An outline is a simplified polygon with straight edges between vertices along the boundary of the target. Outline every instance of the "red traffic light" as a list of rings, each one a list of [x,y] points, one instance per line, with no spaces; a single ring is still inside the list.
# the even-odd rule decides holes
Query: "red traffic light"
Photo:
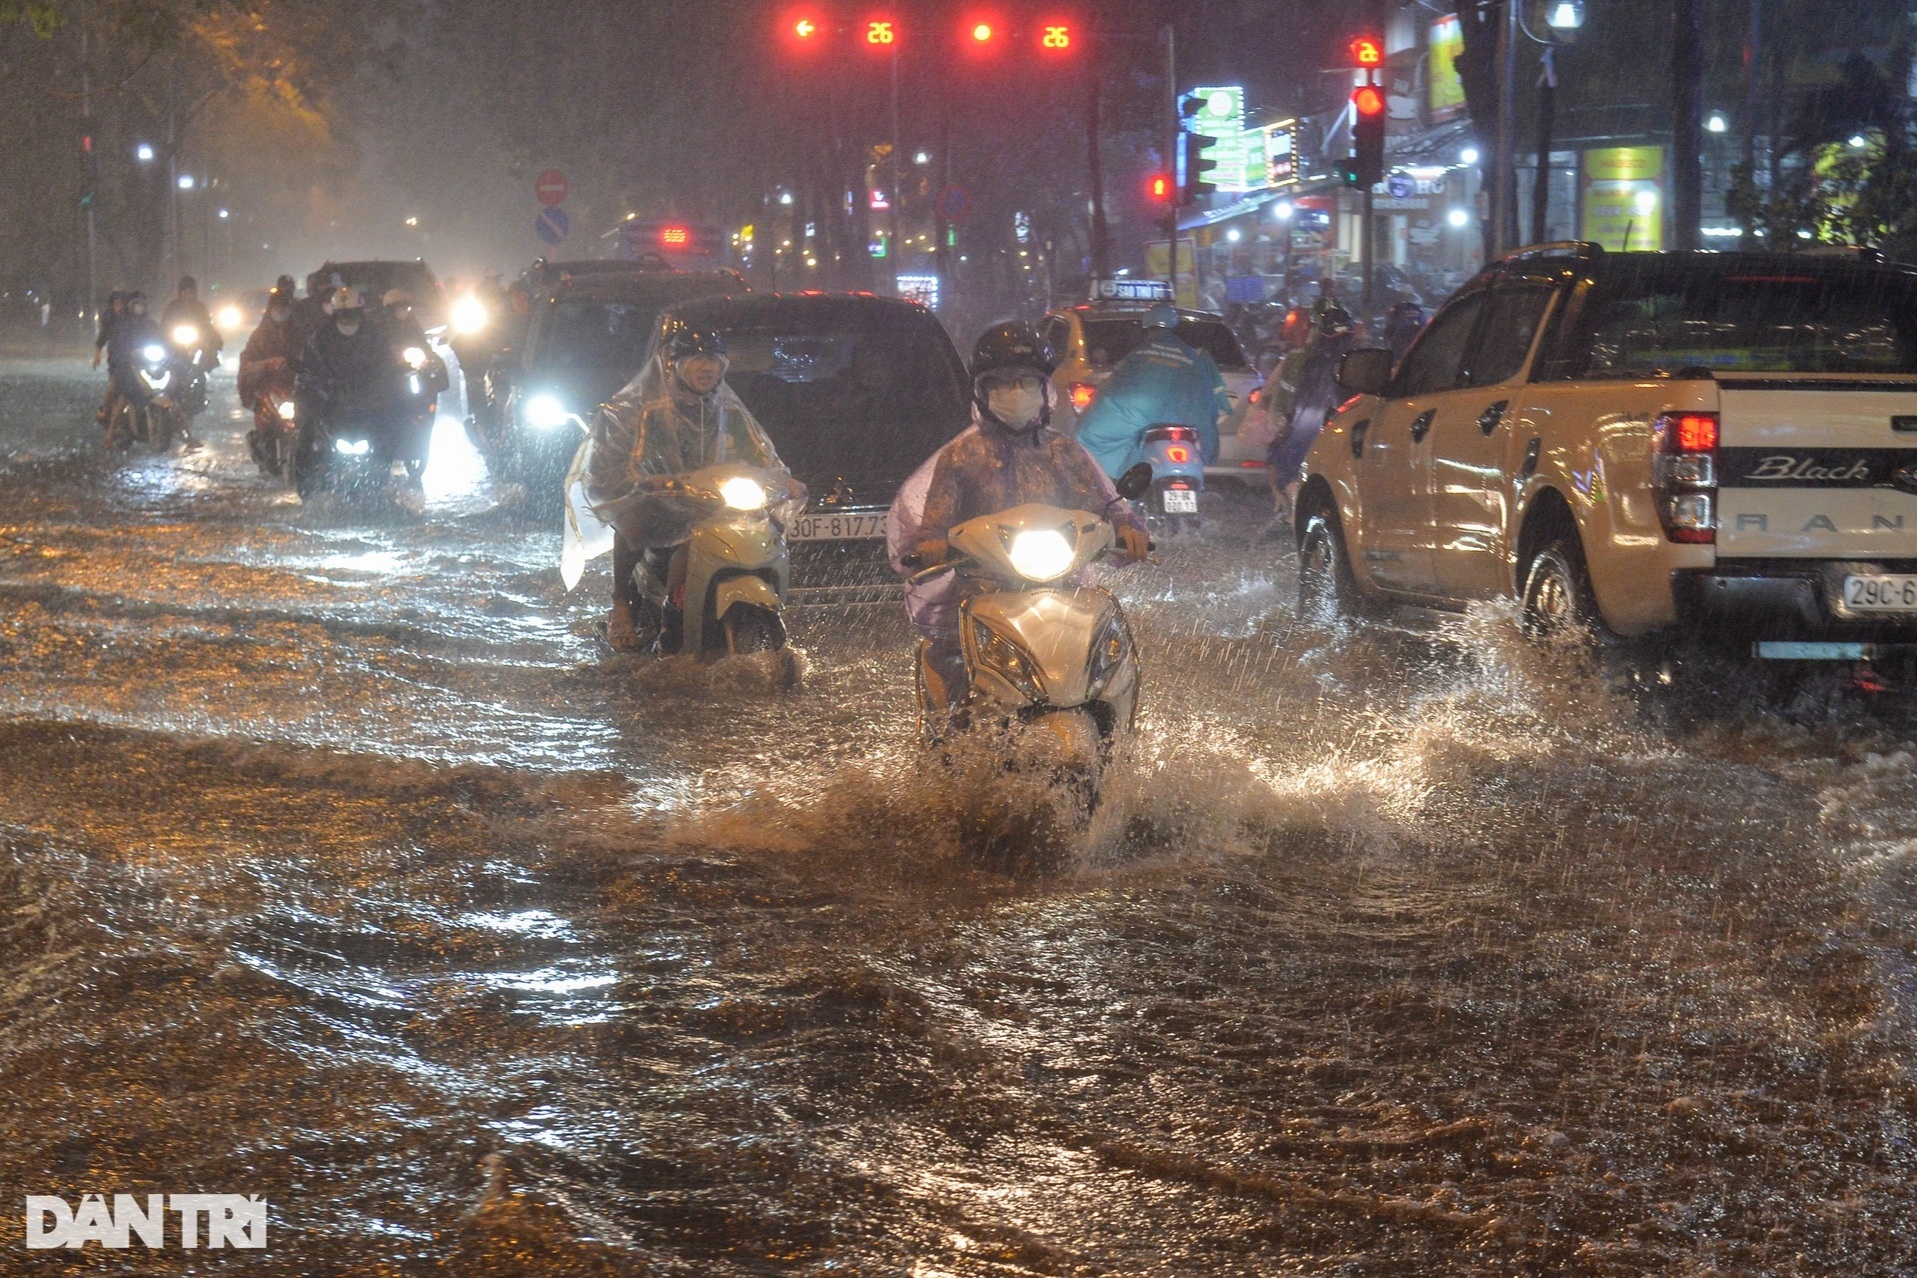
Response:
[[[1365,85],[1355,90],[1352,96],[1353,105],[1359,117],[1370,118],[1382,116],[1386,108],[1385,98],[1381,90],[1375,86]]]
[[[992,41],[997,32],[989,22],[981,21],[974,24],[969,32],[973,41],[980,44],[986,44]]]
[[[1353,65],[1362,68],[1374,68],[1384,65],[1384,50],[1382,42],[1374,36],[1362,35],[1351,40],[1349,47]]]
[[[809,41],[819,34],[820,30],[819,24],[810,16],[798,18],[794,23],[792,29],[796,37],[802,41]]]
[[[1171,175],[1163,173],[1155,173],[1150,176],[1147,186],[1149,198],[1155,202],[1168,203],[1173,199],[1174,185]]]
[[[866,22],[864,30],[864,42],[871,48],[888,49],[896,45],[898,38],[898,30],[896,22],[890,19],[873,19]]]
[[[1060,53],[1072,48],[1075,36],[1073,23],[1062,21],[1044,23],[1041,27],[1040,45],[1043,50],[1053,53]]]

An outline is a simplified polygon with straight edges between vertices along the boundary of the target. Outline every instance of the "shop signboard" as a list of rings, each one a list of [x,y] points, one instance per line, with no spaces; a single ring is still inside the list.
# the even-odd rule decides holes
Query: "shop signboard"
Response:
[[[1398,172],[1389,175],[1373,189],[1373,211],[1391,212],[1429,211],[1446,196],[1448,189],[1448,177],[1442,172],[1429,176],[1420,176],[1416,173]]]
[[[1197,304],[1194,254],[1195,246],[1191,238],[1181,237],[1178,241],[1178,257],[1177,304],[1194,308]],[[1145,246],[1147,275],[1165,281],[1169,276],[1170,257],[1167,241],[1147,241]]]
[[[1595,148],[1583,152],[1580,238],[1602,244],[1607,250],[1660,251],[1663,247],[1665,150],[1662,146]]]
[[[1215,137],[1217,142],[1203,150],[1202,156],[1217,163],[1210,177],[1219,191],[1233,192],[1262,189],[1263,157],[1258,155],[1255,167],[1248,155],[1249,143],[1256,135],[1247,133],[1244,125],[1245,93],[1243,86],[1196,87],[1193,92],[1200,100],[1200,108],[1191,119],[1190,129],[1198,134]],[[1248,185],[1248,178],[1256,175],[1257,185]]]
[[[1265,127],[1259,131],[1264,170],[1264,186],[1279,187],[1291,184],[1298,179],[1294,138],[1295,122],[1287,121]]]
[[[1463,83],[1458,69],[1463,50],[1463,32],[1459,17],[1454,13],[1445,15],[1429,24],[1428,112],[1431,124],[1456,119],[1464,113],[1466,103]]]

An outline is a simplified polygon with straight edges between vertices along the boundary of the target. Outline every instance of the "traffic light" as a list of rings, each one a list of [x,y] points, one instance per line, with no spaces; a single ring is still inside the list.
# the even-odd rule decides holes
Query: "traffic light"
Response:
[[[1362,189],[1367,189],[1383,180],[1386,102],[1382,88],[1367,84],[1358,87],[1352,94],[1353,120],[1353,148],[1347,179],[1350,184]]]
[[[1044,53],[1054,55],[1065,53],[1073,48],[1076,38],[1076,25],[1067,19],[1047,19],[1039,25],[1039,46]]]
[[[862,42],[868,49],[884,52],[893,52],[897,45],[899,36],[899,25],[895,19],[885,16],[876,16],[865,19],[861,29]]]
[[[1159,172],[1150,175],[1147,184],[1147,196],[1153,203],[1169,206],[1173,201],[1174,185],[1172,175]]]
[[[1217,161],[1204,155],[1207,149],[1217,145],[1219,138],[1193,131],[1193,118],[1206,106],[1206,98],[1202,94],[1192,93],[1181,96],[1178,106],[1181,122],[1177,143],[1176,170],[1180,191],[1180,205],[1190,205],[1215,191],[1215,184],[1205,179],[1205,175],[1217,167]]]
[[[1369,71],[1382,67],[1384,60],[1384,50],[1382,41],[1371,35],[1360,35],[1352,40],[1349,46],[1352,65],[1359,69]]]

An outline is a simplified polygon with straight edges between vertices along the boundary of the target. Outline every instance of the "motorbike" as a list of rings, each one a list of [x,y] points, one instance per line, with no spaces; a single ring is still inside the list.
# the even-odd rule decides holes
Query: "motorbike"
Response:
[[[1080,572],[1105,555],[1116,541],[1108,514],[1033,503],[966,521],[948,533],[951,558],[923,570],[920,578],[951,569],[975,586],[960,603],[961,640],[970,693],[951,721],[963,731],[996,730],[1011,740],[1011,769],[1036,774],[1073,795],[1083,816],[1094,811],[1117,742],[1134,727],[1140,681],[1137,647],[1127,618],[1116,597],[1101,587],[1069,584]],[[938,710],[928,690],[927,643],[921,643],[917,670],[922,732],[928,743],[939,743]],[[1152,467],[1141,461],[1118,481],[1119,499],[1136,499],[1153,484]]]
[[[297,436],[297,409],[294,380],[287,360],[275,356],[242,369],[243,394],[253,405],[254,426],[248,440],[251,453],[263,473],[289,478],[288,463]]]
[[[127,449],[135,442],[144,443],[159,453],[169,450],[175,433],[186,438],[186,420],[171,392],[175,391],[177,373],[171,351],[162,343],[150,342],[137,352],[138,359],[131,385],[123,385],[123,394],[107,429],[106,444],[108,448]]]
[[[171,351],[170,364],[175,377],[173,397],[185,421],[189,422],[208,408],[208,374],[218,361],[218,355],[205,343],[205,336],[197,324],[181,323],[173,326],[167,335]]]
[[[1170,532],[1195,531],[1198,526],[1198,494],[1204,490],[1204,468],[1196,429],[1184,425],[1162,424],[1149,427],[1142,438],[1146,462],[1152,473],[1146,517],[1158,522]]]
[[[399,433],[399,456],[409,477],[417,482],[422,476],[430,453],[431,437],[437,410],[437,398],[450,384],[448,371],[442,359],[428,348],[409,346],[399,352],[400,369],[397,373],[395,392],[398,403],[397,414],[402,423]]]
[[[665,581],[641,565],[641,588],[655,612],[661,654],[683,653],[703,660],[754,653],[779,653],[785,681],[796,679],[798,658],[789,648],[784,614],[790,583],[790,566],[783,528],[806,500],[806,487],[787,474],[722,463],[649,485],[599,510],[601,515],[636,545],[674,546]]]

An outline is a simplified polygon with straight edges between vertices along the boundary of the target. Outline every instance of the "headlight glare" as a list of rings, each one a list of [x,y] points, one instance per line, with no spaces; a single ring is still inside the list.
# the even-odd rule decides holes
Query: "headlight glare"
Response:
[[[526,420],[535,428],[542,431],[557,429],[567,421],[569,415],[560,400],[552,394],[538,394],[528,400],[526,406]]]
[[[171,338],[175,345],[184,348],[195,347],[201,338],[197,326],[182,324],[171,330]]]
[[[294,420],[296,416],[296,403],[290,399],[280,403],[277,407],[278,415],[283,419],[289,421]]]
[[[156,343],[142,347],[141,355],[147,362],[156,364],[164,361],[167,356],[166,348]]]
[[[1027,529],[1014,536],[1007,551],[1013,568],[1023,577],[1033,582],[1048,582],[1061,577],[1071,569],[1076,559],[1075,547],[1058,529]]]
[[[450,316],[450,324],[454,332],[463,335],[471,335],[481,331],[487,326],[489,319],[487,307],[476,297],[468,295],[457,300],[453,305]]]
[[[408,347],[403,350],[402,357],[409,368],[418,371],[425,367],[427,357],[425,351],[418,347]]]
[[[350,440],[342,438],[334,440],[334,448],[337,453],[348,456],[364,456],[370,453],[371,445],[369,440]]]
[[[726,506],[734,510],[753,511],[766,507],[768,495],[765,488],[755,480],[744,476],[735,476],[724,481],[720,486],[720,494]]]

